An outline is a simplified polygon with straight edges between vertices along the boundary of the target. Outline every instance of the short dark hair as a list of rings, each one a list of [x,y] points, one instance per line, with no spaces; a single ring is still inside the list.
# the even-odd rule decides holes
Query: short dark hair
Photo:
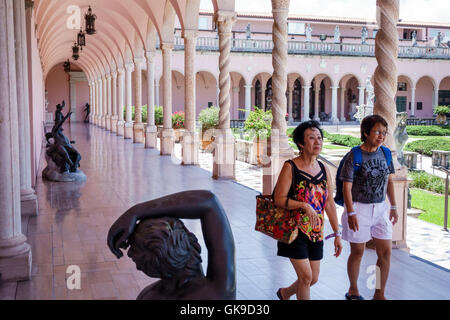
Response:
[[[370,135],[370,133],[372,129],[375,125],[379,123],[388,128],[388,124],[384,118],[379,115],[372,115],[365,117],[361,122],[361,142],[365,142],[366,138],[367,138],[365,134]]]
[[[294,143],[299,147],[300,150],[299,144],[303,144],[304,146],[304,134],[306,130],[311,128],[315,128],[319,130],[322,137],[323,139],[323,132],[320,126],[319,122],[318,122],[314,120],[308,120],[310,121],[301,122],[303,123],[299,124],[293,132],[292,137],[293,135],[293,139]]]

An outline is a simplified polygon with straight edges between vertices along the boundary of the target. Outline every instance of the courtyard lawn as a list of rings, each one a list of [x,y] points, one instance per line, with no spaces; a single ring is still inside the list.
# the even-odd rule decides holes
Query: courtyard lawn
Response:
[[[410,189],[411,195],[411,207],[419,209],[424,212],[419,216],[419,219],[441,226],[443,226],[444,218],[444,195],[435,194],[421,189],[412,188]]]
[[[339,150],[348,150],[350,149],[344,146],[331,144],[324,144],[323,147],[324,149]]]

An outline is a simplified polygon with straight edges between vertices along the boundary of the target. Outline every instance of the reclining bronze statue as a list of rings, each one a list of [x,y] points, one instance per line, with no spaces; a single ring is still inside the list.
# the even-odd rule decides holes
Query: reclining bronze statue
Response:
[[[195,190],[181,192],[135,205],[118,218],[111,227],[108,234],[107,242],[110,249],[117,258],[124,256],[120,249],[128,249],[128,255],[136,264],[137,269],[142,271],[150,277],[162,279],[145,288],[136,299],[141,300],[159,299],[179,300],[225,300],[236,299],[236,286],[235,253],[234,241],[230,225],[223,208],[215,195],[208,190]],[[201,248],[194,234],[190,232],[179,219],[200,219],[205,243],[208,250],[208,265],[205,277],[202,269],[200,253]]]

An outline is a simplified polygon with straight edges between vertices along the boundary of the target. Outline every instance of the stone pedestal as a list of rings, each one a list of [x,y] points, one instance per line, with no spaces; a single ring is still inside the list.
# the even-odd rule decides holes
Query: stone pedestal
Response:
[[[214,147],[213,154],[213,179],[235,179],[235,140],[233,135],[231,129],[217,129],[215,132],[214,142],[213,143]]]
[[[38,207],[37,196],[34,190],[30,189],[31,190],[21,190],[21,215],[24,216],[34,216],[38,214]]]
[[[106,125],[105,123],[106,130],[111,131],[111,116],[107,115],[105,118],[105,119]]]
[[[0,240],[0,267],[1,281],[27,281],[31,279],[32,255],[31,248],[26,242],[26,237],[22,235],[17,237],[5,240]]]
[[[124,136],[124,131],[125,121],[121,120],[120,119],[117,123],[117,135],[120,136]]]
[[[106,129],[107,124],[107,120],[106,115],[105,115],[101,117],[101,127],[105,129]]]
[[[133,122],[125,122],[124,125],[124,138],[127,139],[133,139]]]
[[[112,116],[110,121],[111,123],[111,130],[113,133],[117,133],[117,129],[118,117],[117,115],[113,116]]]
[[[198,165],[199,138],[198,133],[192,132],[184,132],[184,136],[183,134],[181,141],[182,147],[182,165]]]
[[[408,180],[407,176],[408,172],[407,168],[404,166],[397,170],[393,178],[395,189],[395,197],[397,206],[398,218],[398,222],[393,227],[393,248],[407,248],[406,238],[407,234],[407,218],[408,196]]]
[[[174,146],[174,133],[172,128],[169,129],[163,128],[161,132],[161,136],[160,141],[161,144],[160,149],[160,154],[163,155],[171,155],[173,154]]]
[[[143,123],[142,122],[140,123],[134,123],[133,128],[133,142],[136,143],[144,143],[145,135],[145,127]]]
[[[155,126],[147,126],[145,129],[145,148],[157,148],[157,127]]]

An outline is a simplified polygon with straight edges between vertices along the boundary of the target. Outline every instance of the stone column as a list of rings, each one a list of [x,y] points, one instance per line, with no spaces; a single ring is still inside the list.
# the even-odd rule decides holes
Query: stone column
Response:
[[[272,53],[272,63],[274,71],[272,77],[272,90],[273,94],[272,103],[272,113],[273,117],[272,126],[272,134],[268,143],[268,155],[270,160],[270,164],[264,164],[263,173],[263,194],[271,194],[275,186],[279,173],[284,162],[294,156],[294,153],[288,142],[288,138],[286,134],[287,127],[285,117],[287,109],[286,93],[287,85],[288,35],[287,24],[287,20],[289,9],[289,0],[272,0],[272,10],[274,22],[272,29],[272,34],[274,45]]]
[[[112,105],[111,126],[111,132],[117,133],[118,110],[117,97],[117,73],[118,72],[114,71],[111,73],[112,77]]]
[[[365,104],[365,87],[358,87],[359,93],[358,105],[360,106]]]
[[[91,113],[89,117],[89,120],[91,124],[94,123],[95,115],[97,107],[96,104],[96,92],[95,83],[93,80],[91,83],[91,90],[92,94],[91,99]]]
[[[163,128],[161,132],[160,147],[160,155],[172,155],[174,146],[174,133],[172,127],[172,81],[171,58],[173,47],[173,43],[162,43],[161,47],[163,59],[163,95],[164,99],[163,108]]]
[[[345,112],[345,96],[346,90],[345,88],[341,88],[340,111],[340,117],[341,121],[346,121]]]
[[[293,87],[289,86],[288,89],[288,123],[292,123],[293,121],[292,113],[293,101]]]
[[[69,88],[70,94],[70,98],[69,111],[73,112],[72,113],[70,117],[70,121],[73,122],[75,122],[76,118],[76,102],[77,104],[76,97],[76,80],[71,78],[73,77],[71,75],[70,78],[70,82],[69,80],[70,86],[70,90]]]
[[[331,87],[332,91],[332,114],[331,121],[333,124],[337,124],[339,123],[339,119],[337,117],[337,90],[340,88],[337,86],[333,86]]]
[[[141,58],[142,59],[136,58],[135,61],[135,67],[134,71],[135,75],[135,86],[134,90],[135,98],[135,115],[133,127],[133,143],[144,143],[145,136],[144,129],[144,125],[142,122],[142,64],[145,59]]]
[[[377,17],[380,28],[376,35],[375,44],[375,56],[378,64],[374,74],[374,91],[376,98],[374,109],[374,113],[383,117],[388,122],[388,135],[386,136],[385,145],[391,149],[393,156],[393,160],[396,171],[394,178],[395,193],[399,217],[398,223],[393,228],[393,247],[407,247],[406,240],[406,222],[407,198],[407,167],[401,166],[397,160],[397,154],[394,134],[396,127],[396,107],[395,98],[397,90],[397,79],[398,36],[397,23],[399,15],[399,0],[377,0],[377,8],[378,12]]]
[[[118,112],[117,133],[118,136],[124,136],[124,127],[125,125],[123,108],[124,110],[124,69],[119,67],[118,72],[118,98],[117,96],[118,102],[117,100],[118,105],[117,107]]]
[[[161,106],[160,99],[160,85],[159,80],[155,79],[155,106]]]
[[[306,121],[310,120],[309,114],[310,102],[310,92],[311,86],[303,86],[304,94],[304,99],[303,114],[302,121]]]
[[[26,242],[27,238],[22,234],[21,221],[21,201],[20,158],[17,93],[18,79],[16,75],[14,16],[13,0],[0,0],[0,61],[2,61],[2,68],[0,68],[0,112],[1,116],[0,127],[0,141],[2,148],[0,155],[0,272],[3,281],[14,281],[29,280],[31,276],[31,248]]]
[[[99,77],[97,81],[98,93],[98,104],[99,108],[98,109],[97,124],[100,128],[101,126],[101,120],[103,116],[103,89],[101,77]]]
[[[111,74],[107,74],[106,77],[107,83],[106,83],[107,103],[107,111],[105,119],[105,126],[108,131],[111,131],[111,126],[112,106],[112,86],[111,88],[112,82],[112,78]]]
[[[235,141],[230,126],[230,89],[231,85],[230,72],[230,61],[231,39],[232,35],[231,31],[236,19],[236,13],[232,11],[216,11],[215,20],[218,26],[219,38],[219,85],[219,128],[216,132],[213,155],[213,179],[235,179]]]
[[[250,111],[251,109],[251,91],[252,85],[245,85],[245,119],[247,119]]]
[[[35,191],[32,187],[31,158],[30,142],[30,118],[28,82],[28,68],[26,42],[25,1],[14,1],[14,33],[16,41],[15,60],[16,66],[17,82],[16,86],[17,92],[17,96],[19,135],[20,174],[21,210],[22,215],[37,215],[38,209],[37,197]]]
[[[196,97],[195,93],[196,89],[196,78],[195,65],[196,47],[197,31],[193,30],[184,30],[183,36],[185,47],[185,127],[185,131],[181,142],[182,146],[182,165],[197,165],[198,163],[199,137],[195,130],[196,110]]]
[[[320,87],[320,83],[316,83],[316,80],[314,83],[315,102],[314,100],[314,120],[320,120],[319,113],[319,107]]]
[[[434,113],[434,109],[439,105],[439,88],[437,84],[434,88],[433,105],[433,111]]]
[[[150,51],[146,53],[147,61],[147,83],[148,87],[147,116],[147,126],[145,130],[145,148],[157,148],[157,128],[155,124],[155,88],[154,84],[155,80],[155,52]]]
[[[106,129],[107,109],[108,101],[107,82],[106,75],[103,75],[102,80],[101,78],[102,92],[102,98],[103,96],[102,103],[102,110],[101,127],[105,129]]]
[[[416,88],[415,87],[411,87],[411,112],[410,114],[413,118],[415,115],[415,92]]]
[[[265,93],[267,84],[267,80],[263,85],[263,81],[261,79],[261,109],[264,110],[265,110],[265,101],[266,103],[265,97]]]
[[[132,139],[133,137],[133,132],[132,109],[132,74],[134,67],[134,63],[130,63],[125,65],[126,75],[125,85],[126,89],[126,117],[124,127],[124,138],[127,139]]]

